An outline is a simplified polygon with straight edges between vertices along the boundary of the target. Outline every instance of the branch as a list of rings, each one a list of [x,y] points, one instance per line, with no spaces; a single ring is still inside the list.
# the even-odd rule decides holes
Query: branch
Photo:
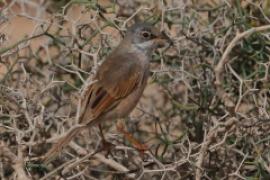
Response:
[[[12,49],[16,47],[22,43],[26,42],[28,41],[42,36],[45,35],[46,32],[44,32],[33,36],[24,38],[22,39],[10,46],[5,48],[1,48],[0,51],[0,55],[1,55]]]
[[[225,106],[230,107],[234,106],[234,104],[230,97],[229,96],[224,90],[221,85],[222,85],[222,77],[221,77],[224,70],[224,67],[229,61],[230,60],[228,56],[237,43],[242,39],[256,32],[264,31],[270,29],[270,25],[264,25],[266,26],[255,27],[250,29],[246,31],[236,35],[236,36],[227,47],[221,58],[219,62],[214,69],[216,78],[215,84],[217,88],[217,93],[220,98],[224,101]]]

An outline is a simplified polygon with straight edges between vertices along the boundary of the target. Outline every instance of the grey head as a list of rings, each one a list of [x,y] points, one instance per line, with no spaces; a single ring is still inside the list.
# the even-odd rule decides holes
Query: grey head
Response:
[[[156,28],[152,25],[147,23],[139,23],[134,25],[129,28],[125,37],[125,39],[129,40],[133,46],[135,46],[137,49],[149,54],[150,53],[155,49],[161,47],[163,47],[166,43],[168,39],[164,35],[163,33],[162,33]]]

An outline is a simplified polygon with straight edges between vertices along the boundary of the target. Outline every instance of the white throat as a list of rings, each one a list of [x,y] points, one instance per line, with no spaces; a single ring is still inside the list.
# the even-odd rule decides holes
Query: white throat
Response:
[[[144,42],[135,44],[136,47],[141,50],[146,51],[151,50],[153,45],[153,42],[151,41],[148,41]]]

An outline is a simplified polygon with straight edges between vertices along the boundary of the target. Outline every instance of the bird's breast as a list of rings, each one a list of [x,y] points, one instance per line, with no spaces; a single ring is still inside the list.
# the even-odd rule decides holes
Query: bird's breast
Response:
[[[131,58],[133,55],[133,59],[138,65],[142,66],[142,69],[148,69],[149,67],[150,62],[151,58],[151,54],[150,56],[147,52],[143,51],[142,51],[135,46],[132,46],[131,50],[129,52]]]

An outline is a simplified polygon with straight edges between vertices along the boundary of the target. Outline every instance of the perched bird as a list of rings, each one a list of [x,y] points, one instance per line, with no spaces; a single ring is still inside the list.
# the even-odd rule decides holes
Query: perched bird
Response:
[[[94,83],[87,86],[82,95],[81,106],[81,111],[78,126],[71,129],[61,138],[53,146],[45,156],[44,161],[48,162],[61,151],[63,147],[69,143],[76,134],[86,127],[90,127],[103,121],[117,119],[126,117],[135,107],[141,97],[146,85],[149,74],[149,66],[152,53],[156,48],[164,46],[168,40],[167,36],[159,31],[158,29],[151,25],[146,23],[139,23],[141,24],[136,24],[129,28],[125,36],[118,46],[108,56],[98,69],[96,74],[94,77]]]

